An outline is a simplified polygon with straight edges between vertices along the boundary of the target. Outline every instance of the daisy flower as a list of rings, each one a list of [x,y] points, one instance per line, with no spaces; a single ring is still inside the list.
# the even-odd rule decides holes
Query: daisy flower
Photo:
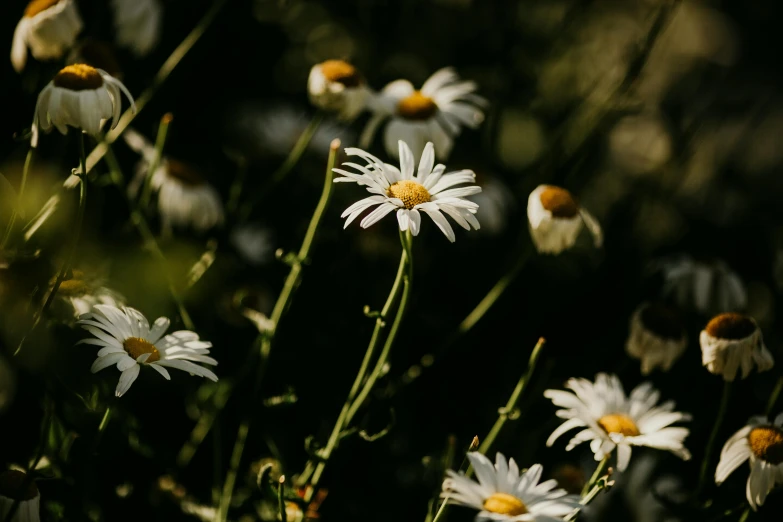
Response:
[[[67,134],[67,125],[77,128],[91,135],[97,134],[105,120],[112,119],[112,128],[116,127],[120,114],[121,105],[120,92],[125,94],[135,109],[133,97],[122,83],[104,71],[84,64],[75,64],[64,67],[41,92],[37,101],[32,129],[31,146],[37,147],[39,128],[47,132],[54,126],[63,134]]]
[[[368,148],[379,126],[387,119],[391,120],[386,127],[384,133],[384,142],[387,153],[393,157],[397,156],[397,141],[403,141],[408,143],[417,157],[421,155],[426,143],[430,141],[434,143],[436,156],[440,159],[447,159],[452,149],[454,138],[458,136],[463,125],[476,129],[483,121],[484,115],[482,110],[487,104],[486,100],[473,92],[478,88],[473,81],[461,81],[453,68],[443,68],[433,74],[418,91],[408,80],[397,80],[388,84],[379,94],[373,96],[370,103],[371,109],[374,113],[364,129],[360,142],[361,147]]]
[[[89,275],[80,270],[72,270],[62,282],[56,295],[56,302],[65,305],[68,311],[62,315],[78,318],[87,313],[96,305],[101,304],[116,307],[124,305],[125,299],[122,295],[104,286],[102,278]],[[50,280],[50,291],[56,281],[56,276]]]
[[[531,236],[538,253],[558,254],[574,245],[584,224],[593,236],[595,246],[600,247],[603,241],[603,237],[600,225],[591,214],[579,205],[569,191],[559,187],[550,185],[540,185],[530,193],[528,201],[527,212]]]
[[[197,364],[198,362],[216,366],[218,361],[208,356],[211,343],[199,340],[199,336],[194,332],[182,330],[165,335],[170,323],[169,318],[161,317],[156,320],[151,328],[146,318],[138,311],[129,307],[118,308],[106,305],[97,305],[92,313],[86,314],[77,323],[96,337],[81,340],[78,344],[93,344],[101,347],[91,369],[93,373],[115,364],[121,375],[115,393],[118,398],[126,393],[138,376],[141,365],[150,366],[169,381],[170,376],[166,368],[174,368],[215,381],[219,380],[213,372]]]
[[[16,512],[10,520],[12,522],[40,522],[39,512],[40,496],[39,491],[34,481],[30,481],[26,488],[23,491],[22,487],[27,479],[26,473],[16,470],[8,470],[0,474],[0,519],[5,520],[6,516],[17,500],[19,504]]]
[[[737,432],[727,441],[722,450],[720,460],[715,472],[715,480],[718,485],[722,484],[732,472],[736,470],[744,461],[749,460],[750,472],[746,488],[747,499],[754,510],[763,505],[769,492],[778,484],[783,483],[783,412],[771,422],[764,416],[756,416],[751,418],[746,426]]]
[[[365,109],[370,92],[362,76],[354,66],[342,60],[328,60],[312,67],[308,80],[308,92],[311,103],[316,106],[327,111],[336,113],[341,120],[351,120],[355,118]]]
[[[564,433],[575,428],[584,428],[573,437],[566,448],[568,452],[580,443],[588,441],[597,461],[617,450],[617,470],[624,471],[629,463],[633,446],[645,446],[669,451],[687,461],[691,456],[683,443],[689,432],[686,428],[669,426],[674,422],[690,420],[689,414],[674,411],[674,402],[670,400],[656,407],[660,393],[649,383],[641,383],[627,397],[617,376],[598,373],[595,384],[583,378],[570,378],[565,387],[573,391],[547,390],[543,394],[562,410],[557,410],[556,415],[567,420],[552,433],[546,444],[550,447]]]
[[[497,452],[495,466],[485,455],[471,451],[467,455],[478,479],[477,483],[463,474],[448,470],[448,478],[444,479],[441,497],[449,499],[452,503],[479,510],[475,521],[556,522],[579,507],[579,497],[557,488],[556,480],[549,480],[539,484],[543,469],[540,464],[535,464],[522,473],[513,459],[507,461],[504,455]]]
[[[634,311],[630,323],[630,331],[626,346],[627,353],[632,357],[641,360],[641,374],[646,375],[659,366],[664,371],[668,371],[674,363],[683,353],[687,345],[687,335],[684,324],[678,313],[674,310],[658,303],[643,303]]]
[[[702,353],[702,363],[713,374],[722,375],[726,381],[733,381],[741,368],[742,374],[741,379],[746,379],[755,364],[759,372],[770,370],[774,364],[773,358],[764,343],[761,331],[752,317],[742,314],[729,312],[718,315],[712,318],[700,334],[700,342]]]
[[[137,56],[143,56],[149,53],[157,44],[160,38],[162,22],[162,5],[159,0],[112,0],[112,5],[114,12],[114,24],[117,36],[117,42],[120,46],[128,48]]]
[[[353,182],[366,186],[368,191],[374,195],[356,202],[345,210],[341,217],[346,217],[345,228],[363,212],[372,207],[378,206],[361,220],[360,225],[364,229],[376,223],[395,209],[401,232],[409,230],[415,236],[420,232],[421,212],[427,213],[451,243],[455,241],[454,231],[443,214],[447,214],[466,230],[481,228],[475,215],[479,205],[463,198],[481,192],[481,188],[473,184],[476,175],[470,169],[444,174],[446,166],[439,164],[434,166],[434,148],[432,143],[427,143],[421,157],[416,175],[414,175],[414,157],[406,142],[399,141],[400,168],[383,162],[374,156],[360,149],[354,148],[344,149],[348,156],[358,156],[366,162],[366,166],[347,162],[342,165],[355,169],[359,173],[337,168],[332,170],[344,177],[334,178],[335,182]],[[463,187],[451,188],[461,184],[471,184]]]
[[[694,309],[703,314],[708,315],[731,311],[743,311],[747,305],[747,292],[741,278],[724,262],[719,260],[711,262],[693,260],[690,256],[684,255],[660,260],[653,264],[653,269],[659,269],[664,279],[663,293],[666,297],[671,296],[679,306],[685,309]]]
[[[16,28],[14,33],[11,51],[11,61],[14,68],[17,72],[21,72],[26,64],[28,46],[34,58],[38,60],[52,60],[62,57],[67,49],[72,46],[83,27],[83,23],[74,0],[33,0],[28,3],[23,16]]]

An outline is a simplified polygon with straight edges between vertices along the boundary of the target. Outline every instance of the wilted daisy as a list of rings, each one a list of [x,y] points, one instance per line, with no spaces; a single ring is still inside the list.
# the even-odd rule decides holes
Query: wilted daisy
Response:
[[[668,371],[676,360],[682,355],[687,345],[687,335],[684,324],[676,311],[659,303],[643,303],[633,313],[630,324],[630,331],[626,346],[626,351],[630,356],[641,360],[641,374],[646,375],[656,368],[660,368],[664,371]]]
[[[342,60],[328,60],[312,67],[308,81],[308,92],[311,103],[317,107],[337,114],[340,119],[347,120],[354,119],[365,109],[370,92],[362,76],[354,66]]]
[[[661,271],[664,279],[663,294],[674,298],[680,307],[687,309],[695,309],[704,314],[713,314],[731,311],[743,311],[747,305],[747,293],[741,278],[722,261],[707,262],[695,260],[689,256],[685,255],[658,261],[652,267]]]
[[[63,134],[67,134],[67,125],[96,136],[105,120],[111,119],[113,129],[119,120],[121,106],[120,91],[125,94],[135,109],[134,99],[123,84],[104,71],[84,64],[75,64],[64,67],[41,92],[37,101],[32,129],[31,145],[36,148],[38,139],[38,127],[47,132],[54,126]]]
[[[485,456],[477,452],[469,452],[467,456],[475,472],[478,482],[471,480],[463,474],[448,470],[448,478],[444,480],[442,498],[448,498],[449,502],[479,510],[475,521],[488,521],[551,522],[559,520],[579,507],[579,497],[558,488],[556,480],[549,480],[539,484],[543,469],[540,464],[535,464],[522,473],[513,459],[507,461],[504,455],[497,453],[495,465]]]
[[[702,353],[702,363],[713,374],[722,375],[726,381],[733,381],[740,369],[742,373],[741,378],[746,379],[755,365],[760,372],[770,370],[774,364],[773,358],[764,343],[761,331],[753,318],[743,314],[729,312],[717,315],[705,326],[700,335],[700,342]]]
[[[28,3],[23,16],[19,22],[14,33],[11,51],[11,61],[15,70],[20,73],[26,65],[28,46],[34,58],[41,60],[52,60],[62,57],[65,53],[74,43],[83,26],[76,4],[73,0],[33,0]]]
[[[114,12],[114,24],[117,35],[117,42],[120,46],[128,48],[138,56],[143,56],[149,53],[159,41],[162,22],[162,6],[159,0],[112,0],[112,5]]]
[[[531,235],[537,251],[541,253],[558,254],[574,245],[584,224],[592,235],[596,247],[600,247],[603,241],[603,237],[600,225],[590,213],[579,205],[570,192],[560,187],[549,185],[539,185],[530,195],[528,200],[527,213]]]
[[[168,157],[163,157],[149,181],[152,190],[158,194],[158,207],[164,228],[190,226],[199,231],[205,231],[222,224],[225,218],[223,204],[219,194],[215,188],[209,184],[203,174],[193,165]],[[130,147],[142,155],[142,160],[138,163],[136,173],[128,188],[130,195],[135,196],[145,181],[154,153],[154,146],[138,133],[129,129],[122,135]]]
[[[345,177],[334,178],[335,182],[353,182],[366,186],[368,191],[374,195],[356,202],[345,210],[341,217],[346,217],[345,228],[363,212],[372,207],[378,206],[361,220],[360,227],[366,228],[374,224],[395,209],[401,232],[409,230],[415,236],[420,232],[421,212],[426,213],[451,242],[455,242],[455,233],[443,214],[448,215],[466,230],[481,228],[474,215],[479,206],[463,197],[479,193],[481,188],[473,184],[476,175],[470,169],[444,174],[445,166],[441,164],[434,166],[434,151],[432,143],[427,143],[421,157],[416,175],[414,175],[414,157],[406,142],[399,141],[400,168],[382,162],[376,157],[360,149],[354,148],[344,149],[348,156],[358,156],[367,163],[366,167],[349,161],[342,165],[356,169],[358,173],[336,168],[332,170]],[[464,187],[451,188],[461,184],[470,184]]]
[[[8,470],[0,474],[0,519],[5,520],[5,517],[12,508],[16,501],[19,501],[18,507],[16,513],[10,520],[12,522],[40,522],[39,514],[40,494],[35,482],[31,480],[27,486],[23,488],[27,479],[26,473],[16,470]]]
[[[732,472],[748,459],[750,464],[750,474],[747,482],[746,493],[747,499],[751,506],[755,510],[764,503],[769,492],[778,484],[783,484],[783,412],[771,422],[764,416],[756,416],[751,418],[746,426],[737,432],[727,441],[722,450],[720,460],[715,472],[715,480],[718,485],[722,484]]]
[[[123,306],[125,299],[121,294],[104,286],[102,278],[92,274],[88,274],[81,270],[71,270],[58,288],[55,301],[65,306],[66,310],[63,314],[71,317],[78,318],[82,315],[88,313],[95,305],[102,304],[116,307]],[[50,292],[56,280],[56,276],[50,280]]]
[[[138,311],[129,307],[118,308],[106,305],[96,305],[91,313],[83,315],[78,324],[96,337],[81,340],[78,344],[91,344],[101,347],[90,371],[95,373],[111,365],[116,365],[121,374],[115,394],[119,397],[126,393],[138,376],[141,365],[150,366],[169,381],[170,376],[166,368],[174,368],[217,382],[217,377],[213,372],[196,363],[217,365],[217,361],[208,356],[212,343],[199,340],[199,336],[194,332],[184,330],[165,335],[170,323],[169,318],[159,317],[151,328],[146,318]]]
[[[674,411],[674,401],[668,401],[658,406],[659,393],[649,382],[640,384],[627,397],[617,376],[598,373],[595,383],[582,378],[569,379],[565,387],[573,391],[546,390],[544,395],[562,409],[557,411],[556,415],[567,420],[553,432],[547,441],[547,446],[551,446],[564,433],[575,428],[584,428],[571,439],[566,448],[568,452],[580,443],[589,441],[596,460],[601,460],[616,449],[617,469],[623,471],[629,463],[633,446],[645,446],[669,451],[687,461],[691,455],[682,443],[690,431],[686,428],[669,426],[675,422],[690,420],[689,414]]]
[[[416,157],[420,156],[427,142],[434,142],[437,159],[447,159],[451,151],[454,140],[459,134],[463,125],[476,129],[484,120],[483,108],[487,103],[485,99],[475,94],[477,87],[473,81],[461,81],[453,68],[443,68],[433,74],[418,91],[408,80],[397,80],[388,84],[379,94],[374,95],[370,103],[373,115],[364,130],[359,145],[368,148],[379,126],[387,119],[391,119],[384,130],[384,144],[389,156],[397,157],[397,142],[401,140],[408,143]]]

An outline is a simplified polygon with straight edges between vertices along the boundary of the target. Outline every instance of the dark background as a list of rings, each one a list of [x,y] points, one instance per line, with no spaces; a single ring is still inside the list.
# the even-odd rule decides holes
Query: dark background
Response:
[[[452,246],[429,221],[414,242],[415,276],[411,305],[391,357],[391,366],[358,422],[372,432],[395,420],[389,435],[371,443],[354,436],[343,441],[328,466],[323,484],[329,493],[319,512],[326,521],[422,519],[441,479],[440,459],[452,435],[460,453],[474,435],[485,436],[515,385],[539,336],[548,341],[516,421],[509,422],[493,447],[527,466],[540,461],[550,473],[560,464],[590,465],[584,446],[565,454],[565,439],[546,449],[543,442],[559,422],[542,392],[574,376],[593,377],[597,371],[618,372],[628,391],[644,379],[623,350],[631,313],[641,301],[660,298],[661,279],[648,268],[652,259],[678,253],[725,261],[746,282],[750,313],[759,321],[771,352],[780,359],[779,258],[783,244],[780,134],[783,124],[779,61],[780,23],[775,2],[537,1],[390,1],[288,2],[231,0],[132,125],[152,140],[162,114],[174,114],[165,151],[199,166],[226,199],[238,167],[226,150],[237,150],[250,161],[243,198],[253,198],[287,154],[257,129],[280,109],[297,115],[285,128],[301,129],[313,113],[306,98],[306,78],[312,64],[331,58],[350,58],[377,90],[393,79],[408,78],[417,86],[439,67],[453,66],[491,102],[483,127],[462,133],[446,165],[502,180],[517,201],[499,234],[459,232]],[[223,481],[240,417],[252,411],[253,423],[240,470],[231,519],[257,520],[259,499],[249,467],[264,457],[278,457],[288,478],[300,471],[306,459],[305,437],[324,444],[358,368],[373,326],[362,306],[381,307],[393,279],[399,251],[395,220],[386,219],[366,231],[354,224],[343,230],[340,212],[364,193],[355,185],[337,185],[302,282],[280,328],[262,391],[263,398],[295,393],[295,403],[272,407],[253,401],[249,383],[241,383],[186,469],[176,466],[176,456],[205,407],[203,397],[213,388],[183,374],[168,382],[144,370],[129,394],[114,403],[115,415],[94,455],[94,433],[118,376],[113,370],[88,374],[93,354],[87,346],[72,346],[84,333],[51,320],[14,360],[18,323],[39,286],[53,275],[74,209],[65,204],[35,240],[42,254],[34,261],[12,264],[1,279],[4,316],[2,351],[17,377],[16,399],[0,416],[0,465],[23,464],[35,453],[44,405],[53,398],[64,439],[74,438],[67,458],[41,473],[42,519],[158,520],[193,519],[183,513],[180,495],[160,491],[159,477],[169,475],[186,490],[185,499],[208,506],[215,478]],[[221,382],[231,382],[243,366],[257,331],[230,306],[237,292],[247,292],[262,312],[269,313],[288,269],[274,259],[258,267],[243,260],[228,238],[236,220],[229,219],[224,229],[203,237],[183,230],[163,245],[175,273],[184,276],[212,239],[218,242],[216,261],[185,296],[199,335],[213,342]],[[158,266],[129,224],[125,197],[114,187],[91,186],[79,261],[109,265],[109,282],[150,319],[166,314],[181,328]],[[605,247],[595,251],[587,238],[562,256],[533,256],[514,284],[473,330],[444,349],[456,327],[514,261],[531,249],[524,211],[529,191],[542,182],[565,186],[596,214],[605,229]],[[688,464],[662,454],[653,474],[675,473],[685,493],[694,487],[704,447],[717,411],[723,380],[701,368],[697,334],[709,318],[687,309],[689,348],[671,372],[650,375],[663,396],[695,415],[686,444],[695,457]],[[273,248],[297,250],[321,189],[326,150],[309,151],[298,167],[255,208],[250,220],[273,230]],[[17,187],[27,146],[13,136],[30,125],[37,94],[62,64],[31,61],[21,77],[5,61],[0,67],[0,171]],[[135,96],[141,93],[163,61],[200,19],[210,1],[165,1],[164,30],[158,47],[143,60],[119,51],[124,82]],[[639,113],[662,122],[672,150],[650,173],[635,174],[610,140],[620,119]],[[31,180],[30,207],[40,206],[76,163],[76,133],[65,136],[45,135]],[[736,384],[719,444],[763,408],[780,372],[779,367]],[[112,31],[107,4],[81,1],[86,36],[111,41]],[[607,507],[597,505],[594,520],[642,520],[622,494],[622,475]],[[747,466],[741,466],[720,490],[717,502],[727,510],[743,503]],[[0,5],[0,31],[9,43],[25,2],[13,0]],[[775,520],[782,500],[773,493],[755,519]],[[115,148],[128,177],[137,157],[120,141]],[[97,385],[101,394],[92,412],[66,390],[88,396]],[[707,520],[674,505],[670,520]],[[627,147],[642,157],[649,138],[640,133]],[[360,132],[365,116],[342,132],[345,145]],[[673,25],[679,9],[699,9],[681,27]],[[455,507],[449,518],[468,521],[474,513]],[[434,365],[421,369],[422,356],[435,353]],[[377,139],[371,151],[386,157]],[[62,195],[75,206],[75,192]]]

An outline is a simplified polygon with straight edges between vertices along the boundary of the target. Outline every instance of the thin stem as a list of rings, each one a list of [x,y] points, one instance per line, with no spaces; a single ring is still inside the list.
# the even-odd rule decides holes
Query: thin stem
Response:
[[[324,117],[324,113],[319,110],[314,116],[297,140],[289,154],[284,161],[272,175],[269,180],[267,188],[275,185],[282,181],[293,169],[298,163],[313,137]],[[239,211],[239,221],[246,221],[253,209],[267,193],[267,190],[260,190],[254,198],[242,205]]]
[[[457,471],[459,474],[465,468],[465,464],[469,462],[468,455],[469,453],[478,449],[479,445],[478,437],[475,436],[464,455],[463,459]],[[448,494],[444,499],[435,515],[430,522],[438,522],[445,512],[449,501],[451,497]],[[471,468],[468,466],[468,470]]]
[[[21,204],[25,189],[29,171],[32,163],[34,148],[30,147],[26,156],[19,190],[17,196],[17,204]],[[0,249],[4,249],[6,246],[9,239],[18,216],[17,209],[15,205],[12,209],[12,213],[4,235]]]
[[[720,405],[717,417],[708,441],[702,463],[697,491],[697,499],[701,494],[706,486],[711,459],[715,444],[728,407],[731,388],[731,383],[728,381],[724,381],[724,386]]]
[[[518,402],[529,382],[535,369],[540,353],[546,341],[542,336],[538,341],[531,353],[526,372],[522,375],[504,408],[500,410],[498,418],[487,436],[482,442],[478,450],[481,453],[486,454],[503,427],[517,407]]]
[[[591,490],[596,486],[596,484],[603,474],[606,468],[611,457],[611,453],[605,455],[603,459],[599,463],[589,481],[585,485],[582,490],[581,497],[586,497]]]
[[[103,416],[101,421],[98,427],[95,439],[93,443],[93,453],[97,453],[97,449],[109,423],[111,418],[112,413],[112,409],[110,405],[106,409]]]
[[[749,517],[751,513],[751,508],[747,507],[742,514],[738,521],[739,522],[746,522]]]
[[[154,172],[158,169],[161,159],[166,140],[168,127],[173,119],[172,113],[167,113],[161,118],[154,148],[154,154],[149,164],[147,174],[144,181],[139,205],[141,209],[146,210],[148,208],[152,192],[152,186],[151,182]]]
[[[227,516],[240,463],[249,430],[249,423],[243,421],[240,425],[230,461],[229,468],[224,484],[219,507],[217,511],[215,520],[219,522],[227,520]]]
[[[285,507],[284,495],[285,485],[285,476],[281,476],[279,480],[278,497],[278,505],[281,522],[287,522],[287,515]]]
[[[774,389],[770,396],[765,410],[768,417],[771,415],[781,391],[783,391],[783,375],[778,380]]]

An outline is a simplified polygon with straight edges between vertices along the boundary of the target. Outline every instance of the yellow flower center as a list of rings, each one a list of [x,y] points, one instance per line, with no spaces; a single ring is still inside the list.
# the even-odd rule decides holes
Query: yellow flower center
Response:
[[[123,347],[128,354],[135,360],[140,356],[147,353],[151,354],[146,361],[146,363],[151,363],[160,360],[160,356],[159,352],[155,346],[149,342],[143,339],[135,337],[130,337],[123,342]]]
[[[9,470],[4,472],[0,473],[0,496],[15,500],[24,501],[30,500],[36,497],[39,492],[34,481],[31,480],[23,490],[22,487],[27,479],[27,475],[24,472],[16,470]]]
[[[783,463],[783,431],[774,426],[763,426],[752,429],[748,436],[748,441],[751,449],[755,456],[767,462],[777,465]]]
[[[640,431],[632,419],[628,416],[624,414],[610,414],[602,417],[597,421],[598,425],[608,433],[617,433],[626,436],[636,436],[640,435]]]
[[[84,295],[88,292],[89,287],[85,280],[85,275],[83,271],[77,270],[70,271],[70,272],[62,282],[58,290],[58,294],[72,297]],[[53,286],[57,279],[55,275],[50,281],[50,286]]]
[[[737,340],[745,338],[751,335],[757,328],[755,322],[749,317],[745,315],[736,313],[723,313],[710,320],[705,329],[709,335],[716,338],[733,340]]]
[[[685,328],[677,312],[659,303],[649,303],[640,311],[640,319],[646,329],[664,339],[681,339],[685,334]]]
[[[409,180],[404,180],[392,184],[387,190],[387,196],[401,199],[406,209],[411,209],[419,204],[429,202],[431,197],[427,189],[421,184],[415,181]]]
[[[97,89],[103,85],[104,81],[100,74],[95,68],[85,64],[74,64],[65,67],[59,71],[53,80],[55,86],[60,87],[74,91],[91,90]]]
[[[362,77],[354,66],[342,60],[327,60],[321,64],[321,72],[328,81],[342,84],[346,87],[351,88],[360,86],[363,82]]]
[[[576,216],[579,210],[579,206],[569,191],[555,186],[548,186],[540,193],[540,201],[544,209],[548,210],[552,213],[553,217],[570,219]]]
[[[484,501],[483,506],[483,510],[493,513],[511,516],[516,516],[529,513],[524,503],[516,497],[505,493],[495,493]]]
[[[402,118],[415,121],[419,121],[428,120],[436,114],[438,107],[432,98],[425,96],[419,91],[414,91],[411,95],[399,101],[397,107],[397,114]]]
[[[28,3],[23,16],[30,18],[43,11],[57,4],[61,0],[33,0]]]
[[[204,177],[195,169],[183,162],[176,160],[168,159],[166,163],[168,175],[176,179],[186,185],[193,186],[203,185],[204,181]]]

